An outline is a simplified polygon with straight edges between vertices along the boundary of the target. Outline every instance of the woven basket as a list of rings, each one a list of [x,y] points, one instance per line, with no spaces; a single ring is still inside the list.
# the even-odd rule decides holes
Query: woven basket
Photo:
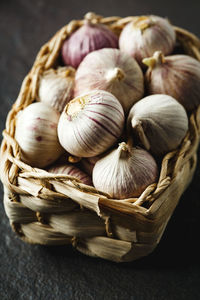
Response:
[[[35,244],[50,245],[72,244],[75,248],[87,255],[98,257],[118,262],[135,260],[152,252],[160,240],[166,226],[182,194],[192,179],[196,165],[197,149],[200,137],[200,107],[190,115],[189,130],[180,147],[176,150],[167,154],[163,159],[158,182],[147,187],[140,197],[122,200],[112,199],[92,187],[86,186],[71,176],[51,174],[43,170],[31,167],[20,160],[20,148],[14,138],[16,118],[16,114],[34,101],[36,97],[40,74],[45,70],[58,65],[60,49],[64,40],[75,30],[83,24],[83,20],[73,20],[56,33],[51,40],[42,47],[38,54],[31,70],[24,80],[18,97],[7,117],[6,128],[3,133],[4,138],[1,147],[1,177],[4,187],[4,202],[5,210],[13,230],[26,242]],[[192,34],[182,29],[175,27],[177,39],[185,53],[195,57],[200,60],[200,40]],[[135,17],[124,18],[114,17],[103,18],[88,12],[87,17],[106,25],[118,34],[126,24]]]

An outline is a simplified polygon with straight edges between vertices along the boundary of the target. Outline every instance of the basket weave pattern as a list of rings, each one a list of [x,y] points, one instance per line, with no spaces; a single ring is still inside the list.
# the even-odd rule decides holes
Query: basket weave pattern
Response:
[[[83,20],[74,20],[57,32],[53,38],[40,49],[32,68],[24,80],[18,97],[7,117],[6,128],[3,133],[4,138],[1,147],[1,179],[4,185],[4,207],[13,229],[24,241],[35,244],[52,245],[71,244],[85,254],[119,262],[124,261],[130,261],[149,254],[156,247],[173,212],[182,194],[192,179],[196,165],[196,154],[200,136],[200,107],[190,115],[189,128],[187,135],[178,149],[167,154],[163,159],[158,182],[147,187],[145,191],[137,198],[118,200],[112,199],[107,195],[98,191],[94,188],[84,185],[78,180],[71,176],[51,174],[43,170],[31,167],[20,160],[20,148],[14,138],[16,118],[17,113],[33,102],[36,98],[38,87],[39,77],[45,70],[57,66],[60,50],[63,42],[72,32],[83,24]],[[196,36],[180,28],[175,27],[177,39],[186,53],[200,60],[200,41]],[[116,17],[103,18],[96,15],[96,21],[105,24],[118,34],[127,23],[135,17],[120,18]]]

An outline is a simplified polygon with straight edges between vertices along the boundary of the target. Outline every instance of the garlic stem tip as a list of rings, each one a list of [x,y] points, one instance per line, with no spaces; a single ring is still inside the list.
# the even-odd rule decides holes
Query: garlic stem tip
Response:
[[[144,58],[142,61],[142,63],[149,67],[149,68],[153,69],[155,67],[156,63],[156,59],[154,57],[150,57],[148,58]]]
[[[123,142],[121,142],[120,144],[119,142],[119,146],[118,150],[119,148],[119,153],[122,158],[124,153],[129,153],[129,147],[127,143]]]
[[[113,81],[118,80],[120,81],[124,79],[125,78],[125,74],[123,70],[120,68],[116,67],[113,69],[108,70],[107,75],[107,80],[110,82],[115,82]]]
[[[123,149],[126,149],[127,148],[127,144],[125,142],[121,142],[120,144],[119,142],[119,147]]]
[[[81,157],[73,156],[69,156],[68,159],[69,162],[72,163],[76,163],[80,161],[81,159]]]
[[[120,80],[124,79],[125,75],[124,71],[120,68],[116,67],[115,70],[116,77],[119,81]]]
[[[91,12],[89,12],[85,14],[84,18],[85,20],[89,20],[93,19],[97,17],[95,13]]]
[[[165,58],[162,51],[155,51],[153,55],[153,58],[155,58],[156,62],[157,63],[161,64],[165,62]]]
[[[137,127],[140,125],[141,125],[141,121],[133,117],[131,121],[132,128],[136,128]]]

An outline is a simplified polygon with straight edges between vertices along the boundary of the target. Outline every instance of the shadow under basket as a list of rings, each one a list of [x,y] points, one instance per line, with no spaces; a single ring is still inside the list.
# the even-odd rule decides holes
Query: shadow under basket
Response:
[[[196,167],[197,150],[200,137],[200,107],[191,113],[189,117],[189,129],[187,135],[178,149],[165,155],[162,161],[158,182],[147,187],[145,191],[137,198],[118,200],[112,199],[92,187],[82,184],[77,180],[65,175],[59,175],[51,174],[41,169],[33,168],[20,160],[20,148],[14,138],[16,118],[17,113],[33,102],[36,98],[40,74],[50,68],[55,67],[59,64],[61,47],[64,40],[75,30],[83,24],[83,20],[73,20],[56,33],[51,40],[40,49],[32,68],[24,80],[18,97],[7,117],[6,128],[3,133],[4,138],[1,147],[1,177],[4,187],[4,206],[12,228],[25,242],[46,245],[58,245],[71,244],[78,250],[87,255],[106,259],[117,262],[131,261],[147,255],[152,252],[159,242],[167,224],[181,196],[191,181]],[[193,56],[200,61],[200,40],[188,31],[175,27],[177,42],[181,47],[184,53]],[[92,18],[96,22],[103,23],[116,33],[119,34],[123,27],[135,17],[124,18],[114,17],[103,18],[88,12],[87,18]]]

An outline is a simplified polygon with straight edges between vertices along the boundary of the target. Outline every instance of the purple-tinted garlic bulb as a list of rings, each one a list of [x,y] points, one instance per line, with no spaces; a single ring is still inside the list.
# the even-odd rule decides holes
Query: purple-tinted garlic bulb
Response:
[[[63,174],[71,176],[76,178],[83,182],[84,184],[93,186],[92,182],[91,177],[74,165],[67,163],[63,163],[61,164],[56,164],[51,166],[48,170],[48,172],[56,174]]]
[[[149,56],[153,55],[154,52],[158,50],[162,51],[166,55],[170,54],[173,50],[175,45],[176,37],[175,31],[172,25],[168,21],[168,20],[158,16],[152,15],[144,16],[136,17],[129,23],[125,26],[120,35],[119,42],[119,48],[123,51],[135,58],[142,67],[142,59]]]
[[[85,20],[85,24],[84,24],[77,30],[67,39],[64,42],[61,51],[63,61],[66,65],[70,65],[77,68],[80,63],[87,54],[93,51],[104,48],[118,48],[118,37],[107,27],[101,24],[92,24],[89,20]]]
[[[93,183],[96,189],[107,193],[111,195],[111,197],[118,199],[122,199],[134,197],[138,197],[145,189],[149,185],[157,181],[158,171],[157,165],[152,155],[145,150],[138,148],[133,148],[124,142],[119,144],[118,149],[115,149],[101,159],[97,161],[94,167],[93,172]]]
[[[115,96],[108,92],[99,90],[95,90],[82,95],[70,101],[66,106],[61,115],[58,125],[58,135],[60,143],[67,152],[78,157],[92,157],[104,152],[114,144],[120,136],[123,130],[124,122],[124,114],[122,106]]]
[[[146,73],[145,78],[147,89],[150,94],[166,94],[172,96],[184,106],[186,110],[190,111],[196,108],[200,103],[200,62],[193,58],[187,55],[178,55],[164,56],[161,51],[156,51],[152,57],[146,58],[142,62],[149,67]]]
[[[106,48],[104,49],[98,50],[91,53],[86,56],[78,68],[75,77],[75,86],[74,95],[77,96],[86,91],[96,89],[105,90],[115,95],[122,105],[125,112],[127,112],[133,104],[143,97],[144,90],[144,80],[142,71],[135,59],[123,52],[118,49],[112,49]]]

